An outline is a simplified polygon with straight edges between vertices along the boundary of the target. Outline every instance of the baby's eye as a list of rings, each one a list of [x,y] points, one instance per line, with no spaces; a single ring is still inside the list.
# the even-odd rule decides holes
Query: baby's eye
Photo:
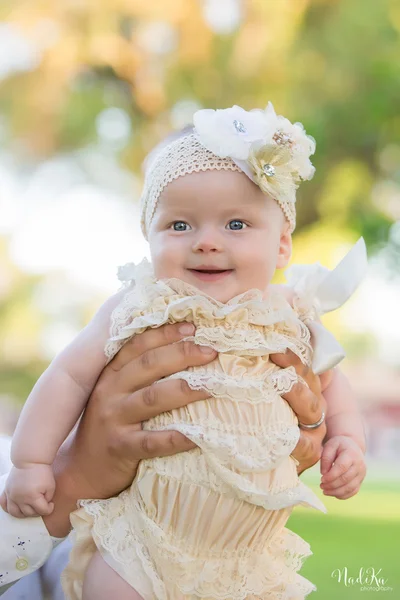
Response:
[[[233,225],[232,227],[228,227],[232,230],[240,230],[245,228],[248,225],[241,220],[234,219],[236,220],[231,220],[228,224],[228,226]]]
[[[176,221],[170,226],[172,227],[174,231],[185,231],[188,226],[188,224],[183,221]]]

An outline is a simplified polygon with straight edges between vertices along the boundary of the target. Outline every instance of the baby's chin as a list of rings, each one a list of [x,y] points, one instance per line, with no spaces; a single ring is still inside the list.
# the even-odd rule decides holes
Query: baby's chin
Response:
[[[248,291],[246,287],[238,285],[237,281],[208,282],[190,281],[190,283],[204,293],[216,300],[222,303],[226,303],[236,297]]]
[[[241,286],[236,284],[229,286],[230,285],[221,286],[217,287],[216,285],[212,286],[204,286],[204,287],[195,284],[195,288],[196,287],[214,299],[222,303],[226,303],[236,297],[249,291],[249,289],[261,289],[255,286],[251,287],[247,286]],[[264,291],[260,290],[262,294],[262,299],[264,300],[268,298],[269,294],[269,286]]]
[[[211,297],[219,302],[224,303],[226,303],[233,298],[241,293],[242,292],[234,293],[226,292],[219,290],[212,291],[208,290],[202,290],[204,291]]]
[[[250,290],[248,281],[241,281],[238,279],[236,270],[232,270],[232,272],[215,281],[206,281],[191,270],[184,269],[181,271],[176,271],[173,273],[169,273],[167,278],[176,278],[182,280],[196,288],[208,296],[222,303],[226,303],[236,297]],[[163,278],[166,278],[165,273],[163,273]]]

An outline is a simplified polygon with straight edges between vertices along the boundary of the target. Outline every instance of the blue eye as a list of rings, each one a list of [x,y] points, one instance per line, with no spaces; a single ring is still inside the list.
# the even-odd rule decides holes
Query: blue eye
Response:
[[[188,224],[182,221],[176,221],[170,226],[173,227],[174,232],[175,231],[183,231],[187,230],[185,228]],[[183,224],[183,228],[182,226]]]
[[[242,220],[234,219],[236,220],[231,220],[228,224],[228,226],[232,224],[234,224],[234,227],[230,228],[232,230],[241,230],[248,226]],[[237,226],[238,225],[240,226]]]

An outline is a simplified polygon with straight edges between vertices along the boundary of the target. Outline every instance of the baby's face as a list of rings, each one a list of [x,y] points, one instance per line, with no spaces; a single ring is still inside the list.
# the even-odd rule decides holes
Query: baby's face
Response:
[[[174,277],[188,282],[215,299],[224,302],[253,287],[265,292],[276,268],[284,268],[291,257],[291,237],[288,224],[277,202],[263,194],[260,189],[241,172],[212,170],[183,176],[168,184],[161,195],[149,233],[150,250],[156,277],[160,279]]]

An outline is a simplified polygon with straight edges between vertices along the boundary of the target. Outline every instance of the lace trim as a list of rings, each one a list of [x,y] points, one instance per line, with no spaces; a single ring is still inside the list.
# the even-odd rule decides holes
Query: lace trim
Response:
[[[211,418],[202,418],[195,422],[206,430],[214,430],[215,432],[226,433],[245,436],[268,437],[271,430],[270,424],[254,424],[242,423],[239,429],[237,423],[228,423],[225,421],[219,421],[214,416]],[[192,425],[192,421],[182,419],[177,419],[170,413],[164,413],[158,416],[156,421],[153,419],[144,423],[143,429],[148,430],[156,431],[164,429],[168,430],[172,429],[171,425],[178,423]],[[286,422],[284,423],[285,431],[288,426]]]
[[[305,364],[310,365],[312,352],[310,331],[300,320],[288,322],[279,320],[275,325],[261,326],[257,329],[250,327],[254,324],[250,320],[247,328],[243,329],[236,321],[243,319],[242,308],[237,306],[236,310],[239,314],[235,315],[231,307],[227,314],[221,315],[210,312],[210,306],[202,306],[201,303],[193,305],[193,298],[185,298],[176,300],[162,309],[145,315],[137,308],[132,308],[132,304],[140,301],[142,305],[147,303],[145,299],[136,298],[137,289],[132,289],[124,298],[121,304],[114,310],[111,320],[111,336],[107,343],[105,350],[106,357],[110,360],[128,339],[150,327],[158,327],[168,322],[172,323],[184,321],[193,322],[197,327],[195,336],[189,336],[185,339],[200,345],[209,345],[219,352],[230,353],[239,353],[243,356],[260,356],[275,352],[283,352],[288,348],[294,352]],[[205,326],[202,321],[210,321],[210,326]],[[218,326],[214,325],[215,321],[221,321]],[[257,320],[253,313],[252,319]],[[274,318],[278,318],[276,312]]]
[[[195,135],[190,134],[181,137],[169,145],[156,155],[147,172],[143,191],[140,199],[141,211],[141,224],[143,235],[147,239],[148,231],[162,190],[171,182],[182,175],[209,170],[217,170],[242,171],[229,157],[222,158],[215,155],[204,147]]]
[[[215,370],[211,371],[209,368],[199,366],[190,371],[183,371],[176,373],[164,378],[164,380],[173,379],[184,379],[192,390],[207,390],[213,397],[236,402],[241,402],[254,404],[281,401],[281,395],[285,394],[291,390],[294,384],[300,380],[293,366],[273,372],[266,371],[263,378],[244,377],[238,379],[228,374],[219,372]]]
[[[266,372],[263,379],[255,380],[248,378],[236,379],[228,374],[205,367],[196,367],[192,370],[171,375],[171,379],[180,378],[186,380],[192,389],[207,389],[211,395],[224,401],[215,408],[214,401],[206,400],[199,402],[196,407],[189,406],[182,410],[178,409],[156,416],[143,425],[145,429],[160,430],[178,430],[195,443],[205,455],[210,467],[216,468],[215,461],[231,470],[250,472],[269,470],[288,457],[295,447],[299,438],[299,430],[294,413],[282,399],[279,394],[289,391],[298,378],[294,368]],[[198,465],[185,465],[187,469],[198,475],[199,471]],[[229,402],[239,405],[246,404],[245,410],[230,408]],[[252,424],[250,430],[240,425],[247,422]]]
[[[225,466],[228,471],[236,470],[245,472],[266,471],[276,467],[281,460],[288,457],[295,447],[299,438],[298,426],[288,427],[278,430],[271,427],[269,437],[258,437],[251,435],[223,432],[217,429],[206,429],[202,424],[196,425],[185,423],[174,423],[163,428],[167,430],[177,430],[190,439],[202,450],[210,467],[218,471]],[[228,476],[225,472],[223,480],[236,484],[238,480],[242,480],[242,476],[234,473]]]
[[[138,591],[152,584],[155,595],[145,597],[154,600],[172,600],[179,592],[189,598],[214,598],[218,600],[227,600],[233,598],[240,600],[263,597],[278,600],[298,599],[315,590],[315,586],[297,573],[306,558],[312,554],[309,545],[298,536],[285,528],[278,532],[264,551],[253,552],[244,550],[221,553],[214,557],[196,557],[186,551],[181,541],[166,533],[143,513],[139,504],[127,514],[125,502],[115,499],[93,503],[86,501],[82,503],[85,511],[91,517],[95,539],[100,542],[101,547],[130,572],[130,579]]]
[[[235,307],[225,305],[222,309],[212,305],[208,299],[202,296],[167,296],[163,298],[159,297],[161,290],[157,290],[158,301],[154,305],[147,308],[147,314],[143,314],[136,303],[131,306],[131,321],[125,325],[127,336],[138,332],[141,328],[151,326],[158,326],[171,319],[176,322],[190,318],[202,326],[221,326],[228,330],[240,327],[244,323],[257,326],[270,328],[274,325],[282,323],[281,327],[285,335],[296,335],[298,328],[305,328],[304,324],[292,317],[288,319],[287,311],[274,311],[272,315],[267,315],[258,308],[246,306],[249,302]]]
[[[285,461],[276,466],[274,470],[270,472],[270,479],[267,484],[267,475],[260,476],[260,481],[256,482],[251,481],[250,474],[234,472],[218,462],[212,455],[204,456],[204,462],[189,460],[167,464],[161,459],[152,459],[151,468],[160,478],[171,479],[184,483],[207,488],[219,494],[237,498],[269,510],[278,510],[297,505],[301,505],[314,508],[324,513],[328,512],[320,499],[306,486],[298,480],[295,462],[290,458],[290,462]],[[198,468],[198,472],[192,471]]]
[[[288,406],[287,416],[272,411],[286,404],[280,397],[299,380],[294,369],[264,370],[262,378],[249,372],[242,377],[237,372],[219,373],[216,360],[210,370],[205,367],[196,367],[169,377],[185,379],[192,389],[206,389],[216,398],[234,403],[234,407],[259,411],[258,418],[268,409],[269,417],[258,429],[257,418],[249,429],[214,418],[206,419],[207,411],[191,422],[190,405],[178,415],[177,411],[158,416],[144,424],[145,429],[173,429],[181,431],[199,446],[194,450],[177,456],[142,461],[138,473],[152,473],[155,480],[174,481],[175,486],[188,483],[274,511],[301,504],[326,512],[324,504],[298,479],[295,460],[289,455],[296,446],[300,434],[296,418]],[[185,599],[206,598],[259,600],[260,596],[277,600],[297,600],[316,588],[294,572],[309,553],[309,546],[301,540],[297,546],[291,532],[277,536],[266,552],[247,556],[242,552],[223,557],[194,557],[174,545],[175,541],[145,514],[143,506],[135,504],[135,482],[129,490],[108,501],[83,502],[84,511],[93,518],[93,535],[97,544],[138,577],[134,585],[146,600],[173,600],[185,593]],[[110,335],[105,351],[109,361],[128,339],[150,327],[158,327],[167,322],[193,321],[197,328],[195,336],[186,338],[202,345],[210,345],[222,353],[238,353],[238,360],[245,356],[264,356],[290,348],[307,365],[311,360],[310,332],[287,301],[280,294],[263,299],[260,290],[251,290],[223,304],[207,296],[188,284],[177,280],[156,281],[150,265],[145,261],[138,267],[129,264],[119,274],[127,290],[122,302],[112,313]]]
[[[127,339],[143,331],[148,327],[157,327],[167,322],[193,321],[198,328],[195,338],[196,343],[207,344],[214,340],[220,352],[240,350],[243,343],[248,350],[256,349],[260,351],[280,351],[291,345],[303,361],[309,364],[311,355],[310,332],[290,305],[281,294],[271,292],[265,300],[260,290],[252,289],[237,296],[224,304],[203,293],[193,286],[177,279],[156,280],[152,266],[146,258],[137,266],[132,263],[120,268],[119,277],[128,291],[122,301],[114,310],[111,317],[110,337],[105,350],[107,358],[111,359]]]
[[[301,359],[304,364],[309,365],[311,360],[311,354],[310,331],[300,323],[298,327],[300,337],[296,338],[284,331],[278,331],[274,330],[266,331],[260,331],[249,329],[242,329],[228,330],[222,327],[210,327],[198,326],[196,330],[195,336],[188,336],[185,340],[194,342],[199,345],[205,345],[213,347],[217,352],[230,353],[238,353],[243,356],[264,356],[271,353],[276,353],[285,352],[287,348],[292,351]]]
[[[128,290],[121,301],[113,311],[111,315],[110,328],[110,337],[107,341],[105,346],[104,351],[108,364],[126,342],[118,339],[114,340],[123,326],[129,323],[132,317],[132,306],[140,306],[140,289],[136,288],[135,281],[131,282],[126,282],[122,285]],[[144,308],[144,303],[142,307]]]

